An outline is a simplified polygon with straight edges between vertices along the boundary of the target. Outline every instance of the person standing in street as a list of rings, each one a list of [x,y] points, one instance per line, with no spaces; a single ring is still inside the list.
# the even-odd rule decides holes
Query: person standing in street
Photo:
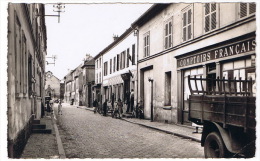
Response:
[[[105,99],[105,102],[103,104],[103,116],[106,116],[107,110],[107,99]]]
[[[117,105],[119,116],[120,119],[123,112],[123,104],[120,98],[118,98],[118,101],[116,107]]]
[[[111,100],[112,109],[114,109],[114,93],[112,93]]]
[[[61,114],[62,116],[62,102],[63,101],[59,100],[58,109],[58,115],[60,115]]]
[[[135,90],[131,89],[130,98],[130,105],[131,109],[130,107],[130,112],[133,112],[134,104],[134,91]]]
[[[96,98],[93,103],[94,111],[95,114],[97,111],[98,106],[98,102]]]

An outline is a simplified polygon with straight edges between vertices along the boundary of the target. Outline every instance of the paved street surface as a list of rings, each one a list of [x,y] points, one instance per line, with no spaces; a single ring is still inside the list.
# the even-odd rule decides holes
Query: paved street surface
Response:
[[[68,105],[64,103],[63,106],[63,115],[57,115],[57,104],[55,107],[55,113],[60,134],[66,155],[67,158],[204,158],[203,149],[198,142],[193,141],[153,130],[118,119],[111,118],[110,116],[105,117],[87,110]]]

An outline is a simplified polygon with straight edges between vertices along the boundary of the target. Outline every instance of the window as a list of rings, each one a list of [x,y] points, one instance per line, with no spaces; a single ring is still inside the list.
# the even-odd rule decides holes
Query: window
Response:
[[[121,69],[124,69],[125,67],[125,52],[124,50],[121,54]]]
[[[126,68],[125,67],[125,51],[123,51],[122,56],[122,69]]]
[[[16,74],[15,72],[16,77],[15,82],[16,93],[20,93],[21,91],[21,75],[20,71],[21,71],[19,64],[20,64],[21,54],[21,25],[19,20],[17,16],[16,16],[15,33],[15,68]]]
[[[169,20],[165,22],[164,33],[165,38],[164,39],[164,48],[167,49],[171,47],[172,47],[172,18],[169,19]]]
[[[96,60],[96,67],[98,70],[98,60]]]
[[[119,66],[120,54],[117,54],[117,66],[116,64],[117,68],[116,68],[118,72],[120,68]]]
[[[110,75],[112,72],[112,59],[110,59]]]
[[[165,105],[166,105],[170,106],[171,104],[171,72],[166,72],[165,75]]]
[[[116,57],[114,57],[113,72],[115,72],[116,68]]]
[[[99,60],[99,68],[101,68],[101,57]]]
[[[185,8],[182,12],[183,27],[182,32],[183,30],[182,35],[183,41],[186,41],[191,39],[193,34],[193,21],[192,10],[191,6],[188,6],[188,8]]]
[[[225,77],[225,79],[234,79],[238,80],[240,77],[242,81],[243,80],[248,79],[251,77],[253,81],[254,84],[255,80],[255,68],[252,64],[252,58],[248,57],[249,58],[229,62],[222,64],[222,69],[223,69],[222,73],[222,77]],[[234,82],[231,83],[230,90],[229,87],[228,82],[225,82],[225,87],[226,91],[229,91],[234,92],[235,90],[235,86]],[[241,88],[241,92],[245,92],[247,88],[247,84],[246,83],[242,83]],[[237,92],[240,92],[240,85],[238,82],[236,86]],[[254,95],[256,94],[254,93],[253,93]]]
[[[144,57],[146,57],[150,55],[150,32],[147,32],[144,36]]]
[[[130,52],[128,47],[127,52],[127,56],[126,60],[127,58],[127,63],[126,67],[129,67],[129,59],[131,59],[130,55],[129,51]]]
[[[135,65],[135,44],[133,44],[132,47],[132,60],[131,58],[132,62],[132,65]]]
[[[106,76],[108,72],[108,62],[105,62],[104,65],[104,76]]]
[[[215,3],[206,3],[205,5],[204,16],[205,14],[205,19],[204,24],[205,22],[204,26],[205,24],[204,28],[205,32],[208,32],[217,28],[218,19],[217,12],[217,4]]]
[[[28,84],[29,90],[28,88],[29,96],[33,95],[32,94],[32,77],[33,79],[32,72],[32,58],[31,54],[29,54],[28,59]]]
[[[240,18],[244,18],[249,16],[255,13],[256,11],[256,4],[254,3],[240,3],[239,9],[240,13],[239,11],[240,15],[239,13]]]

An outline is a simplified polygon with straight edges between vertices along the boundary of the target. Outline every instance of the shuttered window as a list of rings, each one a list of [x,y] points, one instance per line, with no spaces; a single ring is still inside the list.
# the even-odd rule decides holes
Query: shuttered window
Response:
[[[192,13],[192,9],[190,5],[189,7],[184,9],[183,11],[182,9],[182,17],[183,23],[182,23],[183,28],[182,32],[183,31],[182,35],[183,41],[186,41],[191,39],[193,34],[193,25],[192,20],[193,22]]]
[[[150,55],[150,32],[147,32],[144,36],[144,57],[146,57]]]
[[[204,21],[204,25],[205,23],[204,28],[205,32],[208,32],[217,28],[218,19],[217,10],[218,12],[217,8],[217,4],[215,3],[207,3],[205,4],[204,17],[205,15]]]
[[[240,18],[244,18],[249,16],[255,13],[256,11],[256,4],[254,3],[240,3],[239,10],[240,10],[239,14]]]
[[[135,65],[135,44],[133,44],[132,47],[132,65]]]
[[[170,18],[170,19],[166,21],[164,27],[165,25],[164,30],[164,34],[165,32],[164,37],[165,35],[164,42],[164,48],[167,49],[171,47],[172,47],[172,18]]]
[[[114,57],[113,72],[115,72],[116,68],[116,57]]]

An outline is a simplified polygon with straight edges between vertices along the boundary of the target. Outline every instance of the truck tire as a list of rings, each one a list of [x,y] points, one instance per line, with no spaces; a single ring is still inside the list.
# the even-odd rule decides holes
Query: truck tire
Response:
[[[227,154],[227,150],[221,137],[217,132],[212,132],[207,135],[204,146],[204,152],[205,158],[225,158],[225,157]]]

